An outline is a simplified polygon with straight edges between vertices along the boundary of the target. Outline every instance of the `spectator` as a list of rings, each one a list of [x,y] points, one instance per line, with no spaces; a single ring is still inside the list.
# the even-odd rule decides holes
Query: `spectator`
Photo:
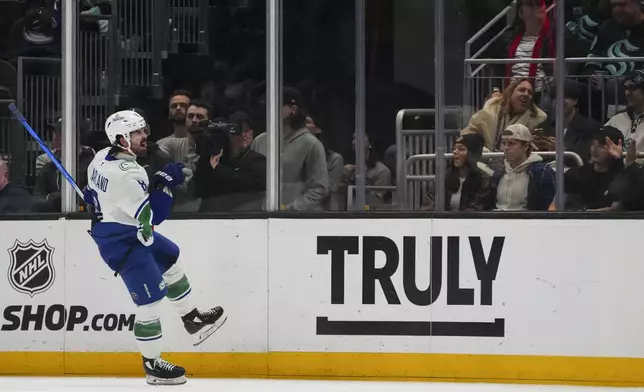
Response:
[[[502,140],[503,151],[505,156],[504,167],[495,171],[492,177],[492,181],[496,186],[497,191],[496,202],[496,209],[504,211],[547,211],[554,197],[555,191],[555,180],[554,171],[543,162],[542,158],[532,152],[532,136],[529,129],[524,124],[514,124],[509,126],[503,131]]]
[[[185,136],[171,135],[159,141],[160,150],[171,157],[173,162],[179,163],[183,163],[185,166],[184,172],[186,176],[185,183],[175,189],[175,212],[197,212],[199,208],[200,202],[195,193],[195,185],[192,180],[198,158],[196,151],[196,145],[195,140],[190,131],[200,125],[207,126],[211,118],[212,110],[209,104],[205,100],[196,99],[190,101],[184,118],[185,122],[185,126],[187,130]],[[176,118],[182,117],[178,111],[174,113]],[[174,129],[180,129],[177,124]]]
[[[578,112],[578,105],[583,92],[581,86],[577,83],[570,80],[566,80],[564,88],[564,102],[563,100],[565,114],[564,121],[564,147],[566,151],[571,151],[576,153],[581,157],[584,162],[588,162],[590,158],[590,146],[595,135],[601,127],[601,123],[583,116]],[[533,138],[533,142],[540,151],[556,151],[556,122],[554,118],[550,118],[538,127]],[[553,92],[551,90],[552,98],[555,99]],[[568,162],[566,166],[571,166]]]
[[[515,59],[517,60],[535,58],[556,58],[555,39],[555,32],[546,10],[547,6],[545,0],[517,0],[516,7],[516,15],[512,28],[499,39],[498,47],[494,57]],[[541,93],[546,90],[547,82],[554,74],[553,64],[522,63],[517,63],[498,66],[494,68],[496,76],[505,78],[504,88],[511,82],[518,79],[527,78],[533,81],[535,101],[540,102]],[[567,31],[565,48],[569,57],[573,55],[576,44],[573,32]]]
[[[380,160],[374,144],[373,138],[368,135],[365,155],[366,159],[366,170],[365,177],[367,186],[391,186],[391,171]],[[370,206],[376,206],[388,204],[387,198],[390,192],[381,190],[366,190],[366,204]],[[356,166],[349,164],[344,167],[341,178],[342,189],[347,189],[349,185],[356,185],[356,177],[357,173]],[[352,147],[355,152],[355,144],[356,134],[353,135]]]
[[[473,115],[467,127],[461,131],[461,135],[472,133],[479,133],[485,140],[485,147],[490,151],[499,151],[501,147],[501,135],[504,129],[513,124],[523,124],[531,131],[547,119],[547,115],[535,105],[533,98],[533,86],[531,80],[523,78],[514,81],[504,91],[502,96],[493,98],[487,101],[482,109]]]
[[[602,24],[592,45],[588,57],[639,57],[644,56],[644,14],[642,13],[640,0],[610,0],[613,17]],[[609,75],[616,76],[623,76],[635,69],[635,63],[626,61],[613,63],[599,63],[591,60],[585,66],[585,73],[593,76],[590,81],[592,88],[599,91],[602,87],[603,76]]]
[[[37,169],[36,184],[34,193],[34,197],[43,201],[39,208],[43,209],[47,212],[61,212],[61,184],[65,182],[57,168],[51,160],[46,154],[42,154],[37,158],[36,165]],[[95,152],[91,147],[80,144],[80,135],[84,134],[85,130],[79,129],[79,135],[78,139],[79,149],[78,154],[77,183],[81,189],[87,184],[87,169],[93,158],[94,158]],[[61,156],[61,150],[62,118],[58,118],[49,128],[53,133],[52,137],[54,149],[52,151],[60,162]]]
[[[395,144],[388,146],[383,155],[383,162],[387,167],[390,171],[392,178],[392,184],[395,184],[396,180],[397,171],[396,158],[397,152]]]
[[[625,168],[610,185],[609,192],[614,195],[617,201],[607,210],[640,211],[644,211],[644,171],[643,167],[636,163],[636,154],[637,143],[633,142],[628,147],[626,153],[626,157],[624,161]],[[616,145],[612,140],[607,138],[606,145],[612,157],[618,160],[622,158],[623,148],[621,141]]]
[[[589,53],[591,45],[598,33],[601,25],[607,20],[611,18],[611,7],[609,2],[605,0],[592,0],[587,2],[582,8],[582,15],[578,20],[567,23],[567,26],[579,40],[578,43],[581,51],[585,49],[585,53]]]
[[[599,131],[594,133],[590,151],[590,162],[582,167],[574,167],[567,171],[565,175],[566,209],[573,210],[591,210],[602,211],[610,208],[616,200],[614,196],[608,191],[610,185],[624,168],[620,153],[617,159],[611,156],[606,139],[610,140],[615,145],[622,144],[623,135],[618,129],[611,127],[604,127]]]
[[[6,162],[0,159],[0,215],[20,213],[28,213],[33,211],[34,205],[32,201],[32,196],[24,189],[10,183],[9,178],[9,170]]]
[[[219,155],[199,158],[195,175],[196,194],[201,200],[200,212],[258,211],[262,209],[263,193],[266,188],[266,157],[252,150],[248,144],[251,123],[248,115],[242,112],[235,112],[231,117],[229,121],[238,125],[228,137],[230,142],[229,149],[224,149]]]
[[[513,28],[500,41],[503,47],[502,57],[515,59],[555,57],[554,33],[551,29],[544,0],[517,0],[516,7],[516,15]],[[535,80],[534,90],[537,94],[544,90],[546,75],[553,76],[552,65],[519,63],[505,65],[505,77],[514,80],[518,78],[529,78]],[[509,82],[507,78],[505,88]],[[545,67],[549,68],[547,73]]]
[[[230,121],[238,124],[242,127],[243,133],[242,132],[243,139],[241,145],[245,151],[247,149],[252,145],[254,138],[255,131],[254,131],[250,116],[244,111],[238,111],[233,113],[230,117]]]
[[[626,152],[631,143],[635,143],[639,146],[644,146],[644,124],[641,123],[644,118],[644,70],[637,70],[628,75],[624,84],[625,94],[628,105],[626,110],[618,113],[609,120],[605,125],[617,128],[621,131],[624,137],[623,147]],[[640,147],[639,152],[644,151],[644,148]]]
[[[344,161],[341,155],[329,148],[326,142],[323,131],[310,116],[306,116],[306,126],[309,131],[318,138],[324,147],[329,178],[329,196],[325,205],[325,209],[335,211],[340,210],[342,204],[341,195],[339,191],[342,172],[344,165]]]
[[[495,190],[491,184],[489,175],[479,169],[478,164],[482,154],[484,143],[484,139],[478,134],[468,134],[458,138],[454,146],[452,160],[445,177],[445,189],[446,211],[483,211],[493,209],[495,204]],[[427,211],[433,211],[435,207],[435,187],[433,183],[426,195],[421,209]]]
[[[195,141],[189,130],[201,123],[207,125],[211,117],[211,109],[209,104],[202,100],[197,99],[190,102],[184,118],[186,132],[179,134],[176,133],[160,140],[158,143],[161,151],[171,156],[174,162],[183,163],[189,170],[194,171],[197,158]],[[176,129],[184,129],[176,125]]]
[[[52,138],[51,152],[56,156],[60,156],[61,145],[62,141],[61,137],[62,121],[62,117],[58,117],[53,123],[47,125],[47,129],[46,129]],[[36,162],[36,175],[39,176],[42,171],[47,163],[51,162],[51,160],[47,154],[43,153],[37,157]]]
[[[25,11],[24,18],[17,20],[11,29],[11,40],[6,57],[13,63],[19,57],[59,57],[61,52],[61,41],[62,5],[60,0],[31,0],[20,2],[24,3]]]
[[[189,107],[186,113],[186,124],[187,128],[198,126],[205,123],[209,122],[211,120],[212,110],[211,106],[206,100],[196,99],[191,101]]]
[[[306,129],[306,105],[300,93],[294,88],[284,87],[283,92],[282,123],[281,176],[282,181],[281,198],[282,209],[300,211],[321,210],[328,195],[329,187],[329,181],[324,149],[321,142]],[[266,133],[256,137],[250,149],[266,156],[267,145]]]
[[[187,112],[189,108],[191,100],[191,94],[185,90],[177,90],[171,94],[169,102],[169,115],[168,119],[172,130],[172,134],[159,140],[158,144],[161,150],[168,154],[177,162],[183,162],[189,151],[194,151],[194,147],[188,143],[189,134],[188,129]]]

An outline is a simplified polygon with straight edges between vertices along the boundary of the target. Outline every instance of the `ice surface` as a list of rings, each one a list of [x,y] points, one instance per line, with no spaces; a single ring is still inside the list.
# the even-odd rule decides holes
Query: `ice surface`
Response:
[[[249,392],[350,392],[358,391],[375,392],[520,392],[544,391],[549,392],[575,392],[644,391],[644,388],[615,388],[547,386],[500,384],[442,383],[428,382],[424,383],[404,382],[397,383],[370,381],[365,382],[351,381],[314,381],[292,380],[230,379],[206,379],[190,378],[187,384],[180,386],[148,386],[142,378],[104,378],[82,377],[58,377],[54,378],[36,377],[0,377],[0,391],[5,392],[21,391],[38,392],[95,392],[160,391]]]

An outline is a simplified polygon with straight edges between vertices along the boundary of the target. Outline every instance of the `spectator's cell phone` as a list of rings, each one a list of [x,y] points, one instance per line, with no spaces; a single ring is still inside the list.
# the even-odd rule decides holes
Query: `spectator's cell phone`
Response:
[[[547,136],[546,132],[541,128],[538,128],[533,131],[533,136],[539,137],[542,138],[546,138]]]

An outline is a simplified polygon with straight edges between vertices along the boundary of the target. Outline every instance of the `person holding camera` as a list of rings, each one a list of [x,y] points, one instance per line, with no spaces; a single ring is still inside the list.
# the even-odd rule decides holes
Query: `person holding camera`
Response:
[[[205,130],[201,129],[195,137],[199,158],[197,162],[195,176],[196,196],[201,198],[201,204],[199,212],[220,212],[261,210],[266,183],[266,157],[250,149],[248,145],[248,137],[252,130],[249,116],[242,112],[237,112],[232,115],[228,121],[224,119],[217,119],[210,123]]]

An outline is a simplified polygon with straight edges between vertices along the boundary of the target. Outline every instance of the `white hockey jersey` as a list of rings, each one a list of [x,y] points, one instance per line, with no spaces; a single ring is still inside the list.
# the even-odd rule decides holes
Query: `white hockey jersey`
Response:
[[[151,230],[152,214],[149,203],[149,180],[146,172],[134,159],[121,159],[108,155],[109,147],[98,152],[88,168],[88,187],[94,199],[95,210],[102,218],[101,223],[114,223],[136,227],[145,231]]]

